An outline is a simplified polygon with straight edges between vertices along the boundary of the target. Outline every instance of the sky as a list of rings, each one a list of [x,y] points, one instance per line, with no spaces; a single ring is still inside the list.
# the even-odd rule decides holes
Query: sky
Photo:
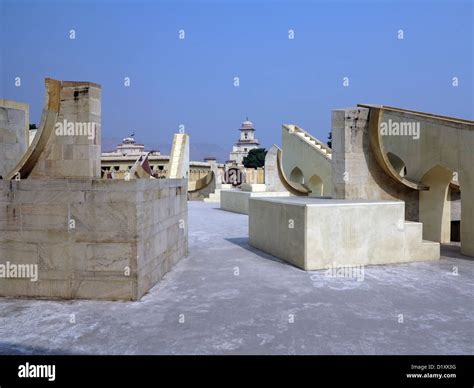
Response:
[[[200,1],[82,1],[0,0],[0,98],[30,103],[31,122],[39,124],[44,96],[44,78],[94,82],[102,85],[102,143],[104,151],[111,150],[125,137],[134,131],[137,141],[168,154],[173,135],[183,124],[191,140],[191,158],[198,161],[205,156],[215,156],[225,161],[239,135],[240,124],[248,116],[253,123],[261,146],[268,149],[274,144],[281,144],[281,125],[285,123],[298,125],[324,142],[331,128],[331,110],[365,103],[382,104],[474,120],[474,62],[474,1]],[[17,77],[21,78],[21,86],[14,85]],[[125,76],[130,78],[130,86],[125,86]],[[75,31],[75,39],[71,39],[71,30]]]

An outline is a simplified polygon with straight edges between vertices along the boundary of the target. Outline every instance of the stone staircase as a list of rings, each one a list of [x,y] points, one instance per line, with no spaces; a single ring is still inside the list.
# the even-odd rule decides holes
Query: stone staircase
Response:
[[[324,155],[327,159],[332,159],[332,150],[328,146],[324,144],[304,130],[299,127],[295,125],[284,125],[288,132],[294,135],[300,137],[304,141],[309,144],[315,149]]]
[[[222,183],[221,188],[217,189],[216,188],[212,194],[211,192],[208,198],[204,198],[203,201],[209,203],[220,203],[220,199],[221,197],[220,195],[222,190],[228,190],[232,189],[232,185],[228,184],[223,184]]]

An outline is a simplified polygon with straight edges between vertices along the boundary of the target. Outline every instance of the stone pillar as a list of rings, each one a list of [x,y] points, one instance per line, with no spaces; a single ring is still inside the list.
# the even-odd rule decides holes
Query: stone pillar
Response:
[[[181,133],[176,133],[173,138],[173,143],[170,157],[167,169],[167,178],[174,179],[183,179],[181,178],[189,179],[189,135]]]
[[[209,161],[210,167],[210,171],[214,173],[215,187],[217,189],[221,189],[223,181],[222,173],[221,172],[219,168],[218,169],[217,161],[210,161],[212,160]]]
[[[287,191],[280,179],[278,169],[278,154],[279,150],[278,146],[274,145],[268,150],[265,159],[265,167],[264,171],[265,175],[264,180],[266,187],[266,192],[282,192]]]
[[[449,243],[451,240],[451,204],[449,200],[449,185],[452,179],[452,172],[448,169],[440,166],[436,166],[426,173],[421,182],[428,186],[429,190],[420,192],[419,197],[419,221],[423,223],[423,239],[443,243]]]

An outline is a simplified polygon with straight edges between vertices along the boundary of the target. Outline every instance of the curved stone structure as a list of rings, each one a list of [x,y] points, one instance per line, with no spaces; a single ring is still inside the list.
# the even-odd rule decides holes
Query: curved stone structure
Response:
[[[282,154],[282,150],[276,145],[274,145],[267,153],[265,160],[265,177],[266,191],[271,192],[287,191],[296,196],[307,196],[311,191],[307,186],[289,180],[286,175],[283,167]]]
[[[452,188],[461,190],[461,253],[474,256],[474,172],[472,168],[474,164],[474,121],[385,106],[359,105],[359,107],[333,111],[333,137],[336,159],[333,158],[333,173],[336,198],[355,199],[400,199],[406,202],[406,217],[410,220],[423,222],[423,239],[441,242],[450,242],[450,200]],[[393,161],[397,161],[397,168],[394,167]]]
[[[46,91],[42,116],[41,124],[32,143],[28,148],[23,156],[16,166],[7,174],[6,179],[20,178],[22,179],[28,177],[41,155],[43,153],[53,131],[58,117],[59,111],[60,101],[61,81],[59,81],[48,78],[45,81]]]
[[[206,201],[212,196],[217,196],[216,192],[220,194],[220,189],[218,189],[218,179],[216,178],[216,174],[217,168],[216,171],[213,170],[209,173],[196,181],[188,181],[188,200],[202,200]]]
[[[374,107],[370,110],[369,128],[369,133],[370,143],[373,151],[378,163],[387,174],[388,175],[397,182],[411,189],[418,190],[428,190],[428,187],[420,182],[413,181],[402,176],[399,173],[393,166],[389,159],[388,154],[384,147],[383,141],[380,129],[381,123],[383,122],[384,106]],[[363,107],[368,107],[364,105],[357,105]]]
[[[212,170],[210,173],[199,179],[195,181],[189,181],[188,184],[188,191],[189,193],[193,193],[202,190],[208,186],[213,182],[214,178],[214,173]]]
[[[88,82],[60,81],[47,78],[46,83],[46,95],[41,124],[30,146],[16,167],[7,175],[7,179],[18,178],[23,179],[28,177],[41,179],[60,178],[100,178],[101,174],[101,86],[97,84]]]
[[[402,133],[402,128],[409,129],[414,126],[420,131],[416,136],[383,136],[383,145],[386,151],[394,153],[404,161],[407,171],[405,176],[430,188],[426,191],[421,191],[419,197],[419,219],[424,225],[424,239],[445,243],[450,241],[451,215],[451,194],[450,187],[455,186],[454,190],[461,189],[461,252],[467,255],[474,256],[474,137],[474,121],[387,106],[376,107],[368,106],[371,114],[376,111],[382,112],[378,123],[386,126],[398,124]],[[372,126],[372,117],[368,125]]]

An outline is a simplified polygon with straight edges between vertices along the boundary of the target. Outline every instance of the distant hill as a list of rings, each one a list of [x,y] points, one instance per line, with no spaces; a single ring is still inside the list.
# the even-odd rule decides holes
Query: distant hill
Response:
[[[102,143],[102,152],[108,152],[115,151],[118,145],[122,142],[122,138],[116,137],[102,137],[101,141]]]
[[[217,161],[222,163],[229,159],[229,155],[230,149],[228,149],[219,145],[210,143],[193,143],[191,140],[190,147],[190,159],[196,161],[202,161],[206,157],[211,156],[217,158]]]

